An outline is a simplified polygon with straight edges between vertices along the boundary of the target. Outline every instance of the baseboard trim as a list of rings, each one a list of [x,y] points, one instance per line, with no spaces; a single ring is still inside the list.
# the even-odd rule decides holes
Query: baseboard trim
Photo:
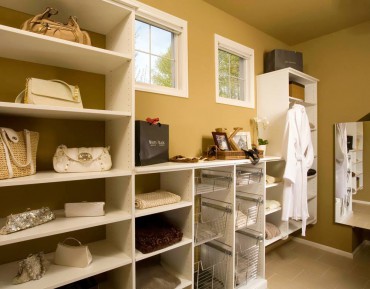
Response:
[[[345,257],[352,259],[354,258],[355,252],[359,250],[359,248],[362,244],[352,253],[341,250],[331,247],[314,242],[299,238],[295,237],[293,237],[292,240],[298,243],[304,244],[312,247],[316,248],[332,253]]]

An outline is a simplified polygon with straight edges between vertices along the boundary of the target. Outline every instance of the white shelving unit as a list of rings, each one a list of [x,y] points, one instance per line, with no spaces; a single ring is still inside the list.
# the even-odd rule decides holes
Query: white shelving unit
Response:
[[[269,120],[270,124],[265,130],[261,132],[261,137],[269,140],[268,151],[272,154],[278,156],[282,156],[282,136],[283,138],[287,112],[291,105],[295,103],[301,104],[305,107],[311,126],[311,137],[313,145],[315,158],[311,169],[317,170],[317,131],[318,127],[317,118],[317,87],[318,79],[291,68],[286,68],[257,76],[257,87],[258,115]],[[265,247],[281,239],[285,238],[290,234],[301,229],[301,222],[293,221],[285,222],[281,220],[281,210],[276,210],[266,215],[266,221],[270,222],[277,226],[281,231],[281,235],[265,242]],[[306,222],[313,225],[317,220],[317,172],[314,176],[308,177],[308,204],[310,219]],[[266,199],[275,200],[283,204],[283,186],[278,184],[266,185]],[[284,161],[267,162],[267,174],[276,177],[282,177],[285,165]],[[304,85],[304,100],[294,98],[289,95],[289,82],[292,81]]]
[[[41,208],[45,203],[52,205],[56,197],[68,201],[68,197],[76,199],[82,192],[77,189],[82,180],[86,184],[100,178],[103,190],[102,195],[106,205],[106,215],[101,217],[73,218],[65,218],[62,211],[56,211],[57,219],[41,226],[8,235],[0,235],[0,246],[12,246],[12,248],[27,248],[30,242],[41,251],[46,238],[53,240],[61,233],[70,235],[79,234],[82,229],[88,234],[101,227],[103,231],[103,236],[99,236],[97,241],[88,244],[93,257],[93,263],[85,268],[79,268],[51,265],[44,277],[39,280],[18,285],[18,288],[36,289],[55,288],[88,277],[104,273],[105,277],[104,287],[120,289],[135,288],[135,279],[134,216],[133,207],[134,177],[132,173],[134,161],[134,115],[133,44],[135,9],[131,1],[87,0],[80,1],[66,0],[18,1],[0,0],[0,6],[31,15],[37,14],[49,6],[59,10],[58,20],[63,22],[71,15],[76,15],[82,28],[105,36],[105,48],[98,48],[24,31],[17,28],[0,25],[0,57],[12,60],[53,67],[72,70],[75,75],[90,73],[99,74],[105,78],[105,91],[101,96],[82,95],[82,100],[97,96],[104,99],[105,107],[79,109],[10,103],[0,99],[0,115],[9,119],[9,123],[3,123],[2,126],[13,127],[12,118],[30,119],[24,125],[25,129],[31,124],[40,134],[40,141],[45,145],[44,131],[49,119],[75,121],[87,127],[97,122],[104,130],[103,137],[97,135],[94,141],[102,146],[110,146],[113,165],[112,170],[100,173],[71,173],[61,174],[47,170],[40,170],[33,176],[3,180],[0,181],[0,193],[5,200],[12,190],[8,187],[18,187],[20,203],[27,207],[21,191],[27,187],[36,189],[48,187],[57,189],[64,197],[51,192],[32,204]],[[0,257],[0,288],[13,288],[12,281],[18,269],[18,259],[7,264]],[[69,136],[68,131],[54,131],[48,136],[55,139],[62,139]],[[52,164],[52,155],[39,151],[40,161]],[[46,256],[53,261],[53,252]],[[74,84],[80,84],[78,75]],[[83,136],[87,134],[82,130],[78,133]],[[56,147],[49,149],[55,151]]]

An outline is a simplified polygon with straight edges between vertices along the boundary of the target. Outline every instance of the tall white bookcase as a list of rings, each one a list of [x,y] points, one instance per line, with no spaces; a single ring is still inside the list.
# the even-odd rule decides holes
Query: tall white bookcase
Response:
[[[282,157],[282,144],[287,112],[291,106],[295,103],[301,104],[305,107],[309,120],[311,128],[311,137],[313,145],[315,158],[311,169],[317,170],[317,162],[318,158],[317,151],[317,130],[318,126],[317,119],[317,87],[318,79],[291,68],[286,68],[257,76],[257,114],[261,117],[265,117],[269,120],[270,124],[265,130],[261,131],[261,137],[269,140],[268,148],[268,154]],[[281,230],[281,235],[273,239],[264,241],[266,246],[286,237],[290,234],[301,229],[301,222],[292,220],[285,222],[281,220],[281,209],[266,216],[266,221],[274,224]],[[317,220],[317,174],[308,178],[308,198],[309,218],[306,224],[315,224]],[[283,183],[279,183],[266,186],[266,199],[276,200],[282,203],[283,199],[282,193],[283,189]],[[271,162],[267,164],[267,174],[276,177],[282,177],[285,165],[282,160],[277,162]],[[293,81],[304,86],[304,100],[294,98],[289,95],[289,83]]]
[[[63,22],[71,15],[78,15],[78,21],[83,29],[105,35],[106,41],[105,49],[80,44],[37,34],[6,26],[0,24],[0,57],[20,61],[73,70],[77,75],[79,71],[98,74],[105,76],[105,94],[101,95],[105,103],[105,109],[74,109],[58,107],[18,104],[0,101],[0,116],[34,118],[41,129],[47,126],[50,119],[81,122],[85,125],[96,123],[105,128],[104,138],[97,136],[87,138],[102,146],[109,146],[114,167],[109,171],[96,173],[73,173],[59,174],[53,171],[39,171],[33,176],[3,180],[0,181],[0,192],[2,200],[7,200],[7,196],[4,192],[5,187],[21,186],[20,191],[27,186],[47,186],[54,182],[53,188],[75,198],[81,191],[71,185],[71,191],[62,189],[74,181],[92,182],[95,178],[104,180],[104,200],[106,204],[106,215],[102,217],[80,218],[65,218],[62,211],[56,211],[57,220],[38,227],[8,235],[0,235],[0,246],[14,245],[26,249],[30,241],[42,242],[42,238],[65,233],[73,235],[76,231],[84,229],[88,232],[94,228],[102,228],[104,232],[103,237],[97,241],[88,244],[93,257],[93,263],[86,269],[59,266],[52,264],[44,277],[40,280],[17,285],[18,289],[55,288],[90,276],[106,273],[106,277],[100,288],[134,288],[134,230],[133,205],[134,177],[132,173],[134,165],[133,157],[134,109],[133,48],[135,8],[129,1],[91,0],[76,1],[72,0],[50,0],[36,1],[28,0],[16,1],[0,0],[0,6],[32,15],[40,13],[48,6],[58,9],[60,13],[56,18]],[[12,280],[18,269],[18,261],[0,265],[0,288],[14,288]],[[67,130],[54,131],[48,136],[52,139],[73,138]],[[56,192],[50,192],[38,205],[44,202],[48,202],[57,197]],[[40,131],[40,142],[48,141]],[[1,125],[7,127],[13,127],[11,122]],[[77,133],[83,136],[87,132],[81,131]],[[89,95],[82,95],[82,99],[87,99]],[[24,122],[24,129],[30,124]]]

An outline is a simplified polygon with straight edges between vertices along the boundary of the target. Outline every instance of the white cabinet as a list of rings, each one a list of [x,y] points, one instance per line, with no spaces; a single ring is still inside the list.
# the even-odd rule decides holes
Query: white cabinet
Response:
[[[102,288],[133,288],[134,254],[133,183],[132,169],[134,165],[133,156],[134,111],[133,106],[134,85],[133,78],[133,60],[134,7],[125,3],[99,0],[79,1],[66,0],[24,1],[0,0],[0,6],[32,15],[42,12],[49,5],[59,10],[58,20],[64,22],[71,15],[76,15],[82,28],[105,36],[106,49],[84,45],[36,34],[0,24],[0,58],[13,60],[19,66],[19,61],[23,61],[25,66],[36,65],[39,69],[32,72],[42,74],[42,67],[58,70],[76,75],[75,85],[89,73],[97,74],[105,79],[105,88],[100,95],[94,95],[104,106],[80,109],[35,105],[16,104],[0,98],[0,115],[3,120],[2,126],[28,128],[40,132],[40,142],[37,161],[40,165],[36,175],[0,181],[0,192],[2,200],[7,200],[10,212],[15,213],[30,207],[35,208],[47,205],[56,210],[57,219],[47,224],[12,234],[0,236],[0,250],[5,253],[9,248],[14,256],[23,252],[22,259],[35,250],[44,250],[51,251],[56,248],[57,242],[68,236],[82,236],[95,240],[88,243],[93,256],[93,263],[86,269],[71,268],[52,264],[44,277],[40,280],[18,285],[19,288],[55,288],[93,275],[104,274]],[[84,146],[110,146],[113,164],[112,170],[100,173],[72,173],[60,174],[52,171],[52,155],[56,148],[55,142],[78,143],[83,139],[87,140]],[[97,201],[106,201],[106,215],[101,217],[65,218],[61,209],[64,202],[91,200]],[[18,261],[4,262],[5,254],[1,253],[0,263],[0,288],[14,288],[11,282],[17,271]],[[66,125],[60,129],[53,129],[53,124],[62,122]],[[89,103],[92,96],[82,93],[82,99]],[[3,211],[0,217],[4,218],[7,214]],[[29,77],[42,78],[37,75],[29,75]],[[9,76],[16,78],[16,74]],[[86,192],[86,188],[92,192]]]
[[[181,261],[181,265],[177,266],[175,272],[189,288],[204,288],[212,285],[216,288],[235,288],[262,289],[267,288],[267,282],[265,278],[264,248],[264,224],[265,216],[264,203],[266,162],[281,159],[277,157],[269,157],[261,160],[259,164],[253,166],[248,160],[203,162],[194,164],[186,164],[168,163],[136,168],[136,175],[159,174],[159,188],[169,190],[181,196],[182,202],[149,210],[154,213],[163,213],[176,223],[181,220],[178,224],[184,231],[184,236],[191,236],[190,242],[186,241],[165,249],[166,253]],[[152,254],[159,255],[162,263],[168,264],[161,251]],[[145,210],[136,210],[135,216],[143,215]],[[189,230],[189,221],[193,224]],[[191,210],[191,216],[187,213]]]
[[[318,126],[317,119],[317,79],[291,68],[286,68],[257,76],[257,106],[258,116],[267,118],[270,123],[268,127],[262,131],[260,137],[269,140],[268,150],[271,155],[278,156],[282,156],[282,146],[286,117],[288,109],[295,103],[301,104],[305,107],[309,120],[311,128],[311,137],[315,156],[312,168],[317,171],[317,130]],[[279,240],[302,228],[301,222],[292,220],[285,222],[281,220],[281,209],[266,212],[266,221],[275,225],[280,229],[281,235],[265,242],[266,246]],[[309,218],[306,224],[314,224],[317,220],[317,173],[315,175],[308,177],[308,200]],[[282,183],[275,183],[266,186],[266,199],[279,201],[282,205],[282,191],[283,187]],[[282,178],[285,165],[283,161],[267,163],[267,175]],[[304,100],[294,98],[289,95],[289,82],[294,82],[304,86]]]

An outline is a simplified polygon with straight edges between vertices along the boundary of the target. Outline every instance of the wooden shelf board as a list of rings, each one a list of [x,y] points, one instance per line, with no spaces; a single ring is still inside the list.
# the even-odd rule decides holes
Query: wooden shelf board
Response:
[[[4,102],[0,102],[0,115],[6,115],[41,118],[62,119],[87,120],[110,120],[122,118],[131,116],[131,112],[124,112],[104,110],[90,109],[82,109],[62,107],[43,105],[24,104]]]
[[[197,163],[183,163],[169,162],[151,165],[145,166],[139,166],[135,167],[135,175],[145,174],[166,172],[175,171],[196,169],[205,168],[217,167],[224,166],[241,165],[246,164],[251,164],[250,160],[245,159],[241,160],[225,160],[205,161],[201,161]],[[259,160],[260,162],[267,161],[265,162],[274,161],[279,161],[283,159],[281,157],[267,156]]]
[[[284,236],[280,235],[276,237],[268,240],[266,238],[265,241],[265,247],[266,247],[282,239],[283,237]]]
[[[7,179],[0,180],[0,187],[14,186],[35,184],[50,183],[58,182],[73,181],[93,179],[109,178],[114,177],[131,176],[131,172],[128,170],[112,169],[112,170],[101,172],[76,173],[57,173],[54,171],[44,171],[38,172],[34,175],[23,177]]]
[[[168,251],[184,246],[192,243],[192,239],[184,237],[183,236],[182,241],[168,247],[150,253],[144,254],[137,250],[134,251],[136,251],[135,255],[135,260],[138,261],[155,256]]]
[[[17,285],[17,289],[50,289],[65,285],[69,283],[121,267],[132,263],[132,259],[122,252],[118,250],[107,241],[99,241],[88,245],[93,257],[93,261],[87,268],[76,268],[51,264],[45,275],[41,279]],[[5,289],[14,289],[14,286],[11,282],[18,269],[18,261],[16,262],[8,263],[0,266],[0,288]],[[51,261],[53,260],[53,253],[47,254],[47,258]]]
[[[282,182],[277,182],[279,183],[266,184],[266,189],[278,186],[284,183]]]
[[[101,74],[106,74],[131,60],[131,56],[120,53],[64,40],[34,33],[2,25],[0,25],[0,39],[5,40],[0,47],[0,54],[3,58],[7,58],[41,64],[72,69]]]
[[[269,210],[265,210],[265,216],[269,215],[282,210],[282,208],[280,207],[275,209]]]
[[[313,103],[306,102],[300,99],[292,97],[289,96],[289,100],[290,102],[294,102],[302,105],[306,107],[314,106],[317,104]]]
[[[95,217],[80,217],[68,218],[64,217],[64,210],[55,211],[56,219],[54,220],[36,227],[17,232],[7,235],[0,235],[0,246],[16,243],[28,240],[40,238],[44,237],[63,233],[92,227],[99,226],[131,219],[131,215],[126,212],[119,210],[108,210],[105,216]],[[5,223],[5,219],[0,220],[0,224]]]
[[[146,209],[135,209],[135,218],[149,215],[178,209],[186,207],[190,207],[192,206],[192,202],[186,201],[180,201],[180,202],[172,204],[164,205]]]

